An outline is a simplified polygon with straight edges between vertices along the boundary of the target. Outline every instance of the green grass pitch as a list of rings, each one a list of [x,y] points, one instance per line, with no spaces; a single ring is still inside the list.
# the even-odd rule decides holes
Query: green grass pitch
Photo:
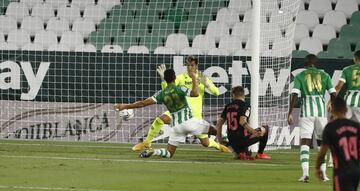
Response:
[[[132,152],[130,144],[79,143],[69,142],[41,141],[22,141],[0,140],[0,190],[12,191],[37,190],[41,191],[48,190],[71,191],[146,191],[150,190],[207,191],[234,191],[246,191],[250,190],[263,191],[313,191],[332,190],[332,182],[322,183],[314,177],[314,162],[317,154],[312,151],[310,157],[310,183],[300,183],[296,181],[301,176],[298,149],[271,151],[267,152],[274,158],[270,160],[242,161],[232,159],[232,154],[218,152],[214,150],[204,148],[199,145],[180,145],[173,159],[163,159],[155,156],[147,159],[138,159],[138,153]],[[154,148],[164,147],[165,145],[155,144]],[[328,169],[328,176],[331,177],[332,169]]]

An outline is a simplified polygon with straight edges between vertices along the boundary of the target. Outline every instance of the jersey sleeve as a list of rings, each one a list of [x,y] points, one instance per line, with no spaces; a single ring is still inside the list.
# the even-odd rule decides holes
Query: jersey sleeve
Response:
[[[336,92],[336,90],[333,86],[332,81],[329,75],[330,74],[325,73],[326,79],[326,88],[329,92],[330,94]]]
[[[191,92],[191,90],[184,86],[180,86],[180,90],[182,91],[180,91],[183,96],[190,96]]]
[[[157,92],[151,97],[155,102],[159,103],[163,103],[164,99],[164,97],[162,93],[162,90],[161,90]]]
[[[294,85],[292,89],[291,93],[295,93],[296,94],[300,97],[301,95],[301,81],[299,77],[299,75],[296,75],[294,79]]]
[[[348,68],[346,68],[342,70],[342,73],[340,78],[339,81],[341,81],[345,83],[346,83],[346,69]]]

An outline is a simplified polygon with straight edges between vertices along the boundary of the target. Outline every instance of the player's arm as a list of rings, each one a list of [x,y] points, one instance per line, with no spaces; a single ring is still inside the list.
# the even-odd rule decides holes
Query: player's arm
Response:
[[[222,130],[223,124],[224,124],[226,120],[224,118],[220,117],[217,119],[216,127],[217,135],[217,139],[220,144],[223,144],[224,140],[223,142],[222,134]]]
[[[323,180],[323,173],[320,168],[321,164],[324,163],[326,154],[328,149],[328,145],[324,144],[321,144],[319,154],[318,152],[318,156],[316,162],[316,176],[321,180]]]
[[[189,72],[189,75],[192,79],[192,88],[190,93],[190,97],[198,97],[199,95],[199,89],[197,80],[195,72]]]
[[[207,76],[200,72],[199,73],[199,82],[203,84],[204,84],[204,86],[208,89],[211,94],[215,96],[219,96],[220,95],[220,91],[219,90],[214,84]]]
[[[251,127],[251,126],[247,121],[247,117],[245,116],[241,116],[240,115],[239,124],[245,128],[249,133],[253,134],[255,133],[255,129]]]
[[[129,104],[116,104],[114,105],[114,109],[120,111],[126,109],[132,109],[146,107],[146,106],[155,104],[157,102],[151,97],[146,99],[145,100],[139,101]]]
[[[293,120],[292,113],[298,98],[301,93],[301,82],[297,75],[296,77],[295,75],[294,82],[294,86],[292,90],[292,93],[290,103],[288,114],[288,124],[291,125],[293,124]]]
[[[346,75],[344,71],[343,69],[342,74],[340,78],[338,83],[335,88],[336,90],[336,94],[338,95],[341,90],[343,86],[346,82],[346,76],[344,75]]]

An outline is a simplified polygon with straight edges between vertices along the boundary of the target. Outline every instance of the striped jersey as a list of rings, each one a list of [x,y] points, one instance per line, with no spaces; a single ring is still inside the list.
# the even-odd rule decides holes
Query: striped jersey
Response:
[[[154,96],[153,94],[152,99],[158,103],[163,103],[171,114],[172,120],[172,126],[174,126],[180,124],[193,117],[192,111],[191,110],[188,104],[186,97],[191,95],[190,94],[191,90],[183,86],[179,86],[174,84],[169,84],[165,89],[158,91]]]
[[[343,69],[342,74],[340,78],[340,81],[343,81],[347,86],[347,90],[345,98],[347,105],[351,106],[352,107],[360,107],[360,64],[354,64],[352,65],[347,67]]]
[[[294,86],[291,93],[296,93],[301,99],[301,112],[300,117],[326,117],[326,112],[325,101],[324,97],[326,90],[330,93],[336,92],[335,88],[334,88],[330,77],[327,73],[322,70],[318,69],[314,67],[309,67],[294,77]]]

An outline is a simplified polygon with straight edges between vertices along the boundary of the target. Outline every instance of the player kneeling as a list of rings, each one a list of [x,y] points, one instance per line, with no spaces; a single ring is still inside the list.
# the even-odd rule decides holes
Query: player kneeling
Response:
[[[250,115],[250,109],[249,105],[245,101],[245,97],[244,88],[240,86],[232,88],[232,93],[233,101],[226,105],[221,115],[218,119],[216,126],[218,132],[217,137],[219,143],[223,142],[221,134],[223,124],[227,121],[227,136],[229,143],[237,157],[241,160],[266,159],[270,159],[272,158],[263,152],[267,143],[268,137],[268,126],[265,125],[261,127],[255,129],[251,127],[249,123],[247,122]],[[259,148],[255,158],[251,156],[248,150],[249,146],[254,144],[259,142]]]

